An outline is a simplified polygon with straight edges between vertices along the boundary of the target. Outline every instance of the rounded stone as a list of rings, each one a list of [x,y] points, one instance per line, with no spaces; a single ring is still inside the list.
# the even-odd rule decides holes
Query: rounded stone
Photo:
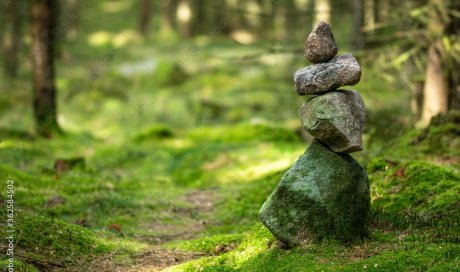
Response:
[[[340,153],[349,153],[359,151],[363,149],[362,140],[362,131],[365,119],[365,108],[363,100],[358,92],[354,90],[337,90],[318,96],[316,96],[307,101],[300,107],[299,114],[303,125],[306,131],[319,140],[324,143],[335,152]]]
[[[313,63],[325,62],[330,60],[337,54],[338,50],[332,31],[331,27],[326,23],[320,22],[313,32],[309,34],[308,38],[306,39],[305,46],[305,53],[304,55],[306,59]]]
[[[295,72],[294,79],[296,90],[299,95],[311,95],[322,94],[346,85],[355,85],[360,81],[361,75],[361,69],[359,63],[350,53],[337,56],[328,62],[315,64],[301,69]]]

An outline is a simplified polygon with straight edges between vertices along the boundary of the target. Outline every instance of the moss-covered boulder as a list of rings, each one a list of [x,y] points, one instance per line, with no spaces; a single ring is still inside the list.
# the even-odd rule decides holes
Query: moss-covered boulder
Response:
[[[333,152],[317,140],[314,140],[303,155],[297,160],[293,167],[285,173],[279,184],[262,207],[259,213],[259,217],[265,226],[281,241],[291,247],[306,244],[326,238],[349,242],[367,235],[367,223],[370,206],[370,194],[367,174],[357,162],[348,154],[338,154]]]

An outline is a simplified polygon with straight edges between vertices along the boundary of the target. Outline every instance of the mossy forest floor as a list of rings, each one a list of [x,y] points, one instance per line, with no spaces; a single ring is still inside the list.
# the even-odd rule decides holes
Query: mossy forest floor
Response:
[[[297,97],[292,85],[292,72],[305,65],[301,53],[290,54],[285,51],[300,51],[302,42],[282,42],[280,51],[266,50],[275,43],[261,43],[245,46],[222,40],[203,37],[179,45],[172,36],[160,45],[155,39],[140,42],[133,33],[116,34],[108,31],[93,33],[84,39],[62,45],[63,57],[58,60],[59,121],[66,133],[49,140],[33,137],[30,76],[25,67],[18,80],[0,80],[0,202],[5,205],[7,180],[14,180],[15,220],[15,253],[17,268],[27,267],[29,271],[383,271],[460,271],[459,221],[460,215],[460,115],[454,113],[436,119],[428,129],[413,130],[407,89],[387,80],[371,65],[363,62],[363,79],[355,88],[363,95],[368,110],[365,132],[365,151],[352,155],[369,171],[372,199],[371,237],[347,246],[330,241],[288,250],[279,248],[274,238],[257,219],[258,210],[284,173],[303,152],[311,140],[300,127],[297,110],[304,99]],[[1,241],[0,264],[5,264],[5,240]],[[72,167],[66,160],[76,158],[81,160]],[[6,227],[3,223],[0,230],[3,236]],[[2,208],[1,215],[4,222],[5,212]]]

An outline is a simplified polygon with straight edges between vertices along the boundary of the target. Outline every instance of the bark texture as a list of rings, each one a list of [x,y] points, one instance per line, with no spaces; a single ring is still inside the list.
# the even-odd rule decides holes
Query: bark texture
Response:
[[[34,116],[37,132],[40,136],[50,137],[55,133],[60,131],[57,120],[55,76],[53,52],[55,41],[53,34],[53,29],[55,29],[56,16],[55,12],[56,4],[54,0],[32,0],[32,36],[33,40],[32,45],[33,86],[34,99],[33,100]]]

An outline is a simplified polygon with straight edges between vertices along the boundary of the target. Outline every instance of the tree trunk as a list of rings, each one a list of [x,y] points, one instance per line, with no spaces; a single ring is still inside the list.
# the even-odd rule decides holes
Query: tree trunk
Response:
[[[247,1],[245,0],[237,0],[237,10],[238,12],[233,16],[236,16],[237,20],[237,30],[248,30],[249,28],[249,23],[247,19],[247,12],[248,14],[247,5],[246,7]]]
[[[384,22],[384,23],[388,22],[388,15],[390,11],[390,7],[389,0],[378,0],[378,21],[380,22]]]
[[[275,33],[275,37],[279,40],[284,40],[287,38],[286,31],[286,11],[285,6],[281,3],[277,1],[273,1],[274,6],[273,7],[274,13],[274,17]]]
[[[444,18],[447,8],[446,4],[441,0],[430,0],[430,7],[428,31],[428,36],[432,42],[429,46],[428,53],[425,76],[425,83],[423,91],[424,98],[422,116],[419,125],[423,127],[428,125],[432,117],[438,114],[447,112],[449,105],[449,88],[448,75],[446,70],[444,70],[443,59],[443,46],[441,38],[445,33],[446,27]]]
[[[167,1],[163,5],[159,4],[158,7],[160,9],[160,13],[164,16],[162,16],[161,29],[162,32],[170,32],[176,29],[176,19],[175,21],[176,13],[177,1],[175,0],[165,0]]]
[[[450,85],[449,102],[450,100],[449,109],[451,110],[455,110],[460,111],[460,73],[459,69],[460,69],[457,64],[457,68],[452,71],[450,78]]]
[[[258,32],[263,35],[264,38],[268,39],[272,37],[273,27],[273,13],[274,15],[273,9],[274,7],[273,0],[258,0],[260,6],[262,11],[263,17],[262,15],[261,21],[257,29]]]
[[[232,32],[238,28],[238,17],[236,16],[237,12],[238,6],[237,0],[225,0],[223,5],[225,6],[225,14],[226,20],[228,24],[228,33]]]
[[[374,4],[374,0],[364,0],[363,9],[364,7],[364,25],[366,30],[369,31],[373,31],[375,28],[375,17]]]
[[[450,70],[449,81],[450,92],[449,95],[450,100],[449,109],[456,110],[460,111],[460,63],[453,58],[452,59],[453,64]],[[450,23],[447,31],[450,37],[460,37],[460,19],[458,16],[454,16],[450,15]],[[450,4],[449,10],[460,10],[460,1],[451,1],[451,6]]]
[[[32,0],[32,20],[31,24],[32,34],[32,56],[33,84],[34,100],[33,98],[34,116],[37,133],[42,136],[51,137],[60,131],[57,121],[56,96],[54,63],[53,52],[55,41],[53,34],[53,29],[55,29],[56,17],[55,9],[56,5],[55,0]]]
[[[425,77],[426,79],[423,94],[424,92],[424,102],[422,116],[421,125],[424,126],[428,125],[432,117],[438,114],[447,112],[448,108],[448,82],[445,76],[442,65],[441,57],[441,53],[437,51],[433,44],[429,49],[428,55],[426,72]]]
[[[413,113],[417,119],[421,118],[421,116],[423,108],[423,91],[424,85],[422,81],[419,81],[415,82],[414,87],[410,89],[412,94],[411,97],[411,108]]]
[[[362,49],[365,45],[365,41],[364,36],[362,31],[363,29],[364,24],[363,15],[363,0],[353,0],[352,6],[353,8],[353,29],[351,45],[351,50],[353,51]]]
[[[231,27],[229,19],[229,12],[227,7],[227,3],[228,2],[224,1],[218,3],[214,3],[214,1],[210,4],[212,12],[211,12],[209,17],[213,16],[212,17],[210,21],[211,25],[211,35],[214,35],[218,33],[227,34],[231,33]]]
[[[21,46],[21,42],[20,9],[20,4],[16,1],[11,1],[6,6],[4,10],[5,14],[6,24],[6,32],[4,38],[4,50],[5,68],[5,72],[6,76],[15,78],[17,76],[18,68],[18,64],[19,50]]]
[[[285,0],[285,15],[286,19],[285,30],[288,38],[291,39],[295,39],[297,26],[297,18],[295,14],[296,12],[296,7],[294,1],[295,0]]]
[[[193,35],[198,35],[205,34],[207,30],[207,11],[206,13],[207,1],[205,0],[193,0],[193,10],[195,14],[194,15],[192,22],[192,31]]]
[[[80,0],[69,0],[68,7],[68,13],[69,13],[66,19],[67,20],[69,21],[69,27],[66,34],[67,38],[74,40],[77,36],[79,31],[80,17]]]
[[[193,16],[191,7],[190,0],[180,0],[179,4],[177,7],[176,14],[176,18],[177,18],[180,35],[184,38],[190,38],[192,33],[191,28],[191,20]]]
[[[326,23],[331,24],[331,15],[330,17],[331,11],[331,5],[330,0],[315,0],[315,8],[313,24],[313,29],[315,29],[318,24],[322,21]]]
[[[152,11],[151,4],[151,0],[141,0],[140,11],[140,16],[139,29],[141,34],[145,37],[147,37],[149,32],[149,28],[151,19]]]

